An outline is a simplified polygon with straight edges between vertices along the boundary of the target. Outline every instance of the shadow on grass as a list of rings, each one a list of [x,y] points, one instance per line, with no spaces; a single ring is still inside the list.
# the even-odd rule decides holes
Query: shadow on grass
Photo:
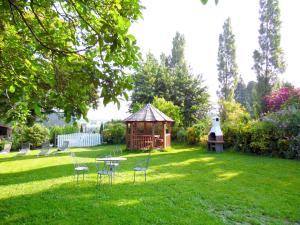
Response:
[[[74,174],[74,167],[71,158],[65,158],[60,160],[65,160],[66,164],[60,165],[55,165],[47,166],[42,168],[34,169],[30,169],[25,171],[8,173],[4,173],[0,174],[0,186],[7,185],[15,184],[28,183],[34,181],[38,181],[69,176]],[[192,151],[184,151],[168,153],[169,152],[157,153],[152,154],[150,163],[150,167],[154,168],[158,171],[162,171],[176,169],[176,170],[180,167],[179,162],[185,162],[186,160],[193,159],[197,156],[199,158],[198,150],[194,150]],[[120,163],[121,167],[119,170],[121,172],[127,172],[132,171],[137,162],[144,160],[147,157],[148,153],[140,154],[133,154],[130,152],[123,155],[124,157],[128,157],[128,160]],[[75,152],[78,158],[95,158],[100,153],[104,154],[109,153],[110,149],[99,149],[95,148],[94,150],[70,149]],[[32,159],[36,160],[43,159],[47,160],[52,157],[59,158],[63,156],[67,156],[69,153],[66,152],[55,155],[52,155],[44,157],[28,156],[22,156],[25,158],[20,158],[20,160],[28,159]],[[95,162],[84,162],[90,169],[87,174],[96,173],[96,167]],[[8,161],[19,161],[15,158]],[[176,163],[176,168],[174,167]],[[199,162],[201,163],[201,159]]]

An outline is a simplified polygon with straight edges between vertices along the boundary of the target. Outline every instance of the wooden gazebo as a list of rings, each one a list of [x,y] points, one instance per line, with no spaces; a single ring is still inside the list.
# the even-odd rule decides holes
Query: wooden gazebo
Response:
[[[163,149],[171,145],[171,127],[174,122],[172,119],[154,107],[150,104],[148,104],[139,111],[133,114],[124,120],[126,124],[126,139],[127,149],[131,149],[144,150],[156,148]]]

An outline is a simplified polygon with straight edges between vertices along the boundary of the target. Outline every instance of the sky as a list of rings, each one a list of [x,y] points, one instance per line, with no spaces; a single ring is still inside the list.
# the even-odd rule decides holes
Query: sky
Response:
[[[236,58],[240,73],[245,82],[256,79],[256,75],[252,69],[253,63],[253,51],[258,48],[259,12],[259,0],[219,0],[219,4],[215,5],[214,0],[210,0],[206,5],[203,5],[200,0],[142,0],[141,3],[145,8],[143,11],[143,18],[131,26],[130,33],[136,36],[138,46],[143,56],[151,51],[158,59],[162,52],[168,55],[171,53],[172,41],[177,31],[184,34],[186,42],[185,51],[185,55],[187,62],[190,66],[193,74],[202,74],[209,91],[211,104],[216,104],[217,97],[216,92],[218,88],[218,82],[217,77],[218,73],[216,65],[217,63],[218,39],[225,21],[229,16],[231,19],[232,27],[236,42]],[[280,0],[281,18],[281,46],[283,50],[287,64],[287,70],[280,78],[290,82],[300,88],[300,81],[298,69],[300,48],[300,35],[299,26],[300,16],[299,12],[300,4],[300,0]],[[97,110],[90,110],[87,118],[99,120],[124,119],[128,116],[128,102],[123,101],[119,110],[116,105],[110,104],[105,107],[101,104]]]

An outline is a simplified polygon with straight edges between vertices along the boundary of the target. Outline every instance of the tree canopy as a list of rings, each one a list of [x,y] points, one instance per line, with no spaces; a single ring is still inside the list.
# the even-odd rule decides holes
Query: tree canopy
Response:
[[[198,120],[205,117],[210,107],[209,107],[207,88],[205,85],[201,75],[193,75],[186,64],[184,53],[185,40],[183,34],[176,33],[176,34],[173,40],[173,46],[170,57],[162,54],[159,62],[150,52],[146,57],[145,61],[141,63],[140,69],[133,75],[134,83],[134,87],[131,99],[132,99],[131,110],[132,111],[138,108],[140,104],[145,104],[153,102],[155,96],[163,98],[167,101],[171,101],[175,105],[180,107],[183,118],[183,126],[190,126]]]
[[[254,59],[254,64],[253,68],[256,73],[257,79],[257,112],[260,113],[266,111],[265,105],[263,100],[264,96],[270,94],[274,86],[278,80],[278,75],[284,72],[286,68],[286,65],[283,56],[283,51],[280,46],[281,40],[280,30],[281,24],[280,17],[279,0],[260,0],[260,15],[259,44],[259,49],[254,51],[253,57]]]
[[[232,30],[230,18],[227,18],[223,26],[223,32],[219,36],[218,60],[217,66],[218,70],[218,78],[220,90],[217,93],[220,99],[228,101],[233,100],[234,94],[238,79],[238,67],[236,61],[236,56],[235,37]]]
[[[138,66],[139,55],[135,37],[128,33],[130,25],[141,17],[141,7],[138,0],[95,0],[91,1],[57,0],[50,1],[36,0],[23,1],[19,0],[0,0],[0,117],[7,122],[24,122],[29,123],[39,117],[54,110],[62,110],[66,118],[86,116],[90,107],[97,108],[99,98],[103,98],[103,103],[106,104],[111,101],[118,103],[118,96],[127,97],[126,90],[132,88],[131,79],[125,72]]]

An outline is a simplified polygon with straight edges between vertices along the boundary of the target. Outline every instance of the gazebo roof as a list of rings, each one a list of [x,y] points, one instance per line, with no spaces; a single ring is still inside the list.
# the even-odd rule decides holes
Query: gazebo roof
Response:
[[[150,104],[147,104],[146,106],[137,112],[133,114],[124,120],[126,122],[173,122],[175,121],[160,111]]]

